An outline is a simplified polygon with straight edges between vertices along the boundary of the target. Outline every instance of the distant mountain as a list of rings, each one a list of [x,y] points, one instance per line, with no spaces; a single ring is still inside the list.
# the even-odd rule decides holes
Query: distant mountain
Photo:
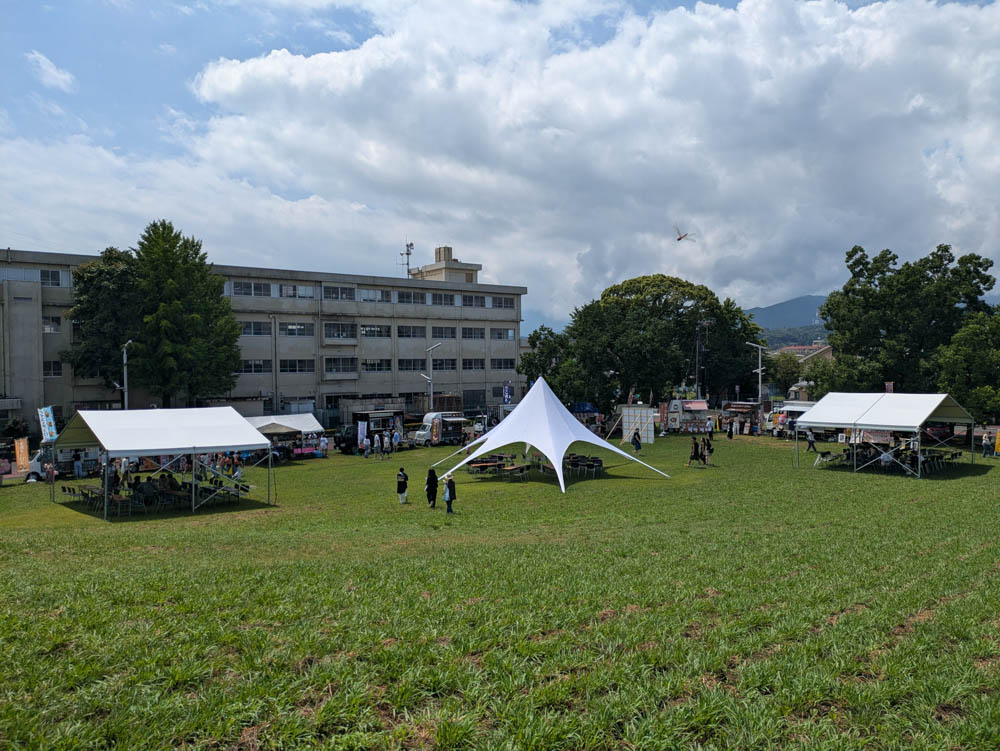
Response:
[[[754,322],[765,329],[785,329],[809,326],[821,323],[818,313],[818,309],[826,299],[826,296],[806,295],[765,307],[750,308],[746,311],[754,316]]]

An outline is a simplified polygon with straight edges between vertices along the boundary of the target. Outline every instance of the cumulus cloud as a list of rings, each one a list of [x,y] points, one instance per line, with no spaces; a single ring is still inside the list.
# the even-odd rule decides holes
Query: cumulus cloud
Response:
[[[628,275],[664,272],[702,283],[749,306],[831,289],[844,281],[843,252],[856,243],[914,258],[940,242],[998,258],[1000,157],[995,147],[1000,119],[1000,7],[894,0],[853,9],[830,0],[745,0],[733,9],[708,4],[642,14],[605,0],[443,2],[272,0],[258,5],[315,13],[336,5],[365,13],[378,32],[352,49],[305,55],[275,49],[250,59],[219,59],[204,66],[191,89],[212,117],[171,130],[185,157],[169,161],[110,156],[83,142],[66,143],[82,161],[64,183],[94,184],[83,168],[97,169],[112,201],[95,200],[92,224],[106,212],[138,222],[165,215],[221,252],[216,260],[390,274],[405,237],[416,241],[425,263],[436,244],[451,244],[460,258],[483,263],[487,280],[528,285],[528,305],[556,319]],[[43,163],[56,164],[53,146],[28,143]],[[673,224],[698,233],[697,243],[677,243]],[[138,233],[97,242],[127,244]]]
[[[31,66],[36,77],[43,86],[60,90],[70,94],[75,88],[75,78],[72,73],[56,66],[48,57],[35,49],[25,55]]]

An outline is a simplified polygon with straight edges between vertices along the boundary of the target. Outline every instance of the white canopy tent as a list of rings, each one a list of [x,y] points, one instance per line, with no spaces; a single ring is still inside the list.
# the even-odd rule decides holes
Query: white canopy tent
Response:
[[[265,434],[278,433],[323,433],[324,429],[312,413],[299,413],[295,414],[255,416],[243,418],[260,432]]]
[[[246,451],[270,448],[270,441],[232,407],[132,410],[82,410],[75,413],[54,443],[54,448],[100,447],[109,459],[134,456],[193,455],[193,470],[199,454],[226,451]],[[197,508],[197,482],[196,478],[192,486],[192,512]],[[107,518],[107,480],[105,476],[105,518]],[[268,496],[270,501],[270,471],[269,467]]]
[[[875,431],[916,434],[918,455],[921,430],[929,422],[969,425],[970,439],[973,432],[974,418],[948,394],[874,393],[853,393],[831,392],[800,416],[796,422],[797,428],[842,429],[851,429],[852,433],[859,431]],[[917,476],[921,472],[918,465]]]
[[[669,478],[667,474],[645,463],[598,437],[579,422],[561,403],[543,379],[539,378],[514,410],[498,425],[469,445],[479,447],[449,471],[452,472],[482,455],[514,443],[521,443],[537,448],[551,463],[555,471],[561,490],[565,492],[562,461],[567,448],[574,442],[585,442],[621,455]]]

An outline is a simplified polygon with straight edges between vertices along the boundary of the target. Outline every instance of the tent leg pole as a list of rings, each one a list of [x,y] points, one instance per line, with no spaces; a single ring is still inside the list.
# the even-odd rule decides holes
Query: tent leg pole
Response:
[[[272,464],[272,460],[273,454],[269,447],[268,450],[268,457],[267,494],[267,501],[269,506],[271,503],[271,482]]]
[[[799,460],[798,430],[796,425],[795,436],[795,446],[796,466],[797,470],[800,467]]]
[[[974,424],[969,425],[970,439],[970,459],[973,466],[975,462],[974,432]]]
[[[194,513],[197,493],[198,458],[198,454],[192,454],[192,495],[191,499],[192,507],[192,513]]]
[[[110,458],[109,457],[104,469],[104,520],[109,521],[109,503],[108,490],[109,480]]]
[[[917,475],[918,479],[922,476],[922,469],[921,438],[919,430],[918,429],[917,436],[917,462],[918,466]]]

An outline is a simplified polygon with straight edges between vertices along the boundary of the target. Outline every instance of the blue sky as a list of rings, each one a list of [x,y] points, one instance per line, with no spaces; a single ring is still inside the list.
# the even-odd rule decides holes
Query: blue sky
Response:
[[[201,0],[195,1],[83,0],[79,2],[8,4],[0,43],[0,246],[85,253],[134,243],[145,224],[162,216],[203,241],[212,261],[395,276],[399,251],[407,240],[416,243],[416,263],[429,262],[435,245],[450,244],[460,259],[482,263],[486,281],[527,285],[526,332],[542,321],[559,326],[577,306],[620,279],[656,271],[691,279],[749,307],[830,290],[844,282],[843,253],[854,244],[916,258],[940,242],[997,259],[1000,113],[1000,14],[996,4],[935,3],[918,0],[864,4],[770,0],[682,5],[608,0],[491,0],[400,2],[385,0]],[[696,233],[696,243],[676,243],[673,226]]]

